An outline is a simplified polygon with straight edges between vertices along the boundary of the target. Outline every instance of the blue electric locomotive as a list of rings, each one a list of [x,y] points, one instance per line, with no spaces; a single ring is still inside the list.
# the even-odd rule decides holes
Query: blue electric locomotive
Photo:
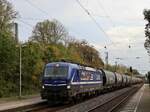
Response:
[[[64,100],[68,100],[74,98],[78,97],[76,96],[91,94],[94,92],[98,92],[102,89],[103,85],[103,75],[101,71],[90,67],[84,66],[78,65],[80,64],[76,64],[65,62],[54,62],[46,65],[44,71],[42,81],[42,86],[41,95],[42,99],[47,99],[51,101]]]
[[[138,78],[133,77],[122,74],[123,75],[120,74],[101,69],[97,69],[93,68],[83,65],[74,63],[66,62],[55,62],[51,63],[48,63],[45,67],[42,79],[42,84],[41,95],[42,99],[46,99],[50,101],[59,101],[77,100],[78,98],[82,98],[85,96],[91,96],[91,94],[93,95],[98,94],[106,90],[107,91],[113,90],[116,89],[121,88],[135,84],[143,83],[142,82],[142,80]]]

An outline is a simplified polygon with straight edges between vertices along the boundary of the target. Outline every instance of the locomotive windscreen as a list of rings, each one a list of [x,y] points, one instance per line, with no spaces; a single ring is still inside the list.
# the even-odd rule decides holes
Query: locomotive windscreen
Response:
[[[49,66],[45,68],[45,72],[44,75],[46,77],[66,77],[68,73],[68,67],[66,66]]]

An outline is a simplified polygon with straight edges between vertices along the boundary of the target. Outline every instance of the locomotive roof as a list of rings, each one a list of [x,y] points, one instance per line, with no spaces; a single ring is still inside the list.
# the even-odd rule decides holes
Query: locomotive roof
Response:
[[[70,66],[76,68],[83,69],[91,71],[96,71],[97,69],[87,66],[84,66],[79,64],[67,62],[50,62],[52,63],[47,63],[46,66],[52,66],[57,64],[61,64],[61,66]]]
[[[52,62],[45,65],[48,66],[52,66],[57,64],[61,64],[63,66],[72,66],[76,67],[74,66],[78,67],[78,65],[76,64],[65,62]]]

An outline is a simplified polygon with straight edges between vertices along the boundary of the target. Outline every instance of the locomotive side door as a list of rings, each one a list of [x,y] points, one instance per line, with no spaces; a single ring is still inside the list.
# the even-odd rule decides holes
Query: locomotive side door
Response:
[[[78,69],[74,69],[73,77],[72,81],[73,89],[74,94],[78,94],[80,91],[80,83],[79,70]]]

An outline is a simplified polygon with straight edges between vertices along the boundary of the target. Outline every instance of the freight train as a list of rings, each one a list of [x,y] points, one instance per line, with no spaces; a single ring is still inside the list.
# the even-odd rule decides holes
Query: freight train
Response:
[[[49,101],[64,101],[75,100],[84,97],[84,96],[97,95],[103,92],[104,91],[108,91],[116,89],[122,88],[133,85],[137,84],[142,83],[142,79],[134,77],[129,76],[122,74],[117,73],[108,71],[103,69],[97,69],[87,66],[75,63],[67,62],[63,62],[59,61],[61,62],[54,62],[46,64],[42,77],[42,84],[41,95],[42,99],[46,99]]]

